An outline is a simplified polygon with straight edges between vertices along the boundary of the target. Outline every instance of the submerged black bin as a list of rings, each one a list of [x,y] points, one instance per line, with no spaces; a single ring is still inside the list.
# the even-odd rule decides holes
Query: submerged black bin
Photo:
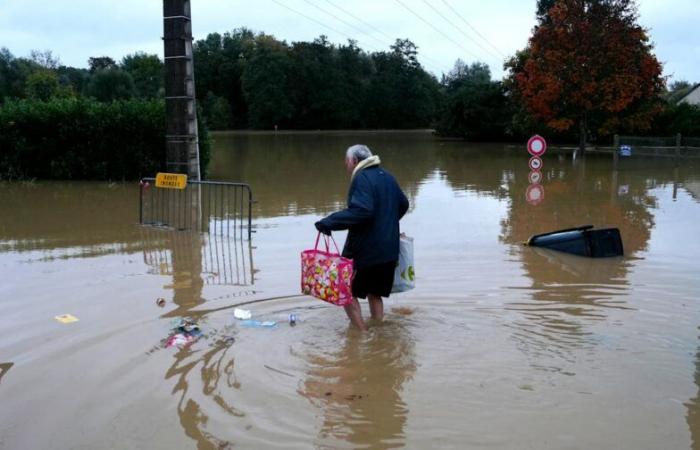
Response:
[[[593,229],[592,224],[579,227],[555,231],[548,233],[532,236],[525,245],[550,249],[587,257],[611,257],[623,255],[623,245],[619,230],[616,228],[611,228]]]

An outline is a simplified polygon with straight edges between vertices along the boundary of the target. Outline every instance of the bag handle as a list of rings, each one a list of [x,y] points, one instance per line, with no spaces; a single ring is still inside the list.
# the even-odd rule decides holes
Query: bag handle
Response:
[[[340,254],[340,251],[338,247],[336,242],[332,236],[333,235],[329,236],[324,234],[325,248],[326,246],[326,252],[330,252],[330,241],[332,241],[334,246],[335,246],[337,254]],[[314,249],[318,251],[318,246],[320,238],[322,233],[318,231],[318,233]]]

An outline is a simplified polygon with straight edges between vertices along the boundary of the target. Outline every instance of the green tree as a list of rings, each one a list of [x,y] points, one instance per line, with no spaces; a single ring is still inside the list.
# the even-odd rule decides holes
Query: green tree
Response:
[[[87,95],[94,98],[99,101],[108,102],[132,98],[136,96],[136,90],[133,79],[130,74],[120,69],[113,68],[98,70],[92,74],[86,89]]]
[[[11,96],[12,81],[14,74],[12,67],[12,63],[14,59],[12,53],[6,48],[0,48],[0,104],[7,97]]]
[[[231,108],[232,118],[231,127],[240,128],[248,126],[248,105],[242,89],[242,74],[253,53],[255,45],[255,34],[247,28],[240,28],[223,34],[211,33],[205,39],[197,41],[194,46],[195,74],[198,98],[201,102],[205,101],[209,91],[226,100]]]
[[[140,98],[156,98],[163,95],[162,91],[164,84],[164,65],[157,55],[153,54],[147,54],[143,52],[138,52],[126,56],[122,59],[121,68],[132,76],[137,93]]]
[[[370,82],[369,91],[364,109],[367,115],[369,127],[384,128],[412,128],[429,126],[434,119],[438,104],[439,84],[437,80],[423,69],[417,59],[417,47],[408,39],[397,39],[395,44],[391,46],[391,52],[380,52],[371,54],[376,72],[372,77]]]
[[[351,98],[352,92],[343,90],[348,85],[344,81],[348,75],[341,66],[340,59],[341,54],[338,48],[330,43],[325,36],[321,36],[312,42],[295,42],[290,49],[291,67],[289,74],[289,83],[292,100],[294,107],[294,126],[302,128],[322,128],[324,129],[349,127],[360,105],[357,98]]]
[[[89,70],[91,74],[101,70],[112,69],[117,67],[116,61],[110,57],[106,56],[102,56],[100,57],[92,57],[88,58]]]
[[[0,101],[7,98],[23,98],[26,93],[26,83],[29,76],[35,72],[41,70],[45,70],[39,65],[30,59],[24,58],[15,58],[8,49],[2,48],[0,51]]]
[[[44,69],[34,72],[27,78],[26,87],[26,97],[32,99],[46,101],[54,97],[58,96],[59,90],[59,84],[58,77],[54,71]]]
[[[65,88],[69,88],[77,95],[82,95],[85,91],[88,82],[90,78],[90,74],[88,70],[83,68],[78,68],[67,66],[60,66],[56,71],[58,76],[60,85]]]
[[[242,76],[242,83],[243,93],[248,104],[248,114],[249,126],[256,128],[269,129],[277,125],[285,127],[289,124],[293,111],[287,81],[290,65],[287,44],[276,40],[272,36],[261,34],[256,36],[253,53],[245,66]]]
[[[510,138],[508,129],[512,115],[502,82],[491,80],[490,68],[484,63],[474,63],[470,66],[458,59],[452,71],[444,77],[442,83],[444,91],[444,100],[436,127],[436,131],[439,135],[460,137],[474,141],[485,140],[503,140]]]
[[[210,91],[205,99],[202,103],[202,111],[207,123],[208,127],[214,130],[224,130],[231,127],[232,119],[232,115],[230,106],[227,100],[222,97],[216,96]]]

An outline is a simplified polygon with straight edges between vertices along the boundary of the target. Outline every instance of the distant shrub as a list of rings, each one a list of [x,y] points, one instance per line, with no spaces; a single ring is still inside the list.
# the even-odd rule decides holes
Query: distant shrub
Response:
[[[48,101],[24,100],[7,101],[0,106],[0,179],[32,178],[45,179],[81,179],[110,180],[137,179],[144,176],[152,176],[165,167],[165,108],[162,100],[128,100],[105,103],[83,98],[55,98]],[[200,140],[200,157],[204,167],[209,158],[208,133],[203,125]]]

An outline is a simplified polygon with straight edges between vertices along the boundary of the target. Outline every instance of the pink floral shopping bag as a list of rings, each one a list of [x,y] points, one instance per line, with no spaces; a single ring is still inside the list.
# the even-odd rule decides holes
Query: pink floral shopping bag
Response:
[[[353,261],[347,258],[342,257],[333,238],[324,236],[326,251],[319,250],[318,246],[321,235],[319,232],[314,249],[306,250],[301,253],[301,285],[302,293],[315,297],[338,306],[344,306],[350,303],[352,298],[351,285],[353,273]],[[329,248],[329,241],[333,241],[337,253],[332,253]]]

